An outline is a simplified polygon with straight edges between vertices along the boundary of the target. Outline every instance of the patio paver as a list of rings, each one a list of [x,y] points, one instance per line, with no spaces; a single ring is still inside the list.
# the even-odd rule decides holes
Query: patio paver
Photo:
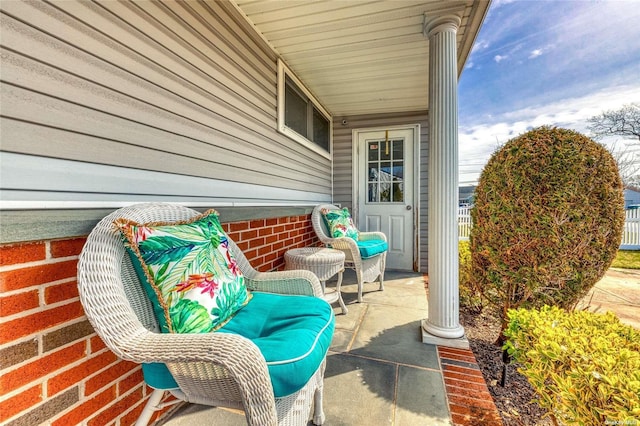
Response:
[[[363,425],[367,424],[410,425],[494,425],[502,423],[472,352],[467,350],[439,347],[422,343],[421,338],[420,321],[428,316],[423,274],[412,273],[386,272],[385,292],[377,292],[377,284],[365,284],[363,304],[356,304],[357,290],[355,274],[346,270],[343,283],[343,298],[349,309],[348,314],[343,315],[338,304],[333,307],[336,317],[336,331],[327,359],[324,388],[325,425]],[[157,424],[165,426],[178,426],[200,424],[232,426],[245,424],[244,415],[237,411],[190,404],[178,407],[170,417]],[[335,286],[335,281],[329,281],[327,287]]]
[[[586,309],[593,312],[600,313],[611,311],[617,315],[621,322],[640,330],[640,269],[628,269],[610,268],[581,301],[578,305],[576,309]]]

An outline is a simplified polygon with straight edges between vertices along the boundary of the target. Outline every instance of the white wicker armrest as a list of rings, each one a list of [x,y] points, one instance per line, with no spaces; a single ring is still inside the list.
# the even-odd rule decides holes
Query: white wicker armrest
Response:
[[[225,358],[233,359],[243,357],[253,358],[252,362],[262,358],[261,354],[256,345],[248,339],[239,335],[228,333],[154,333],[147,330],[142,327],[138,327],[135,334],[131,334],[128,338],[120,336],[118,352],[122,358],[146,363],[157,362],[178,362],[209,361],[224,365]]]
[[[288,270],[290,271],[259,272],[251,277],[245,277],[245,283],[250,290],[261,291],[282,294],[307,295],[321,297],[323,293],[321,285],[318,279],[312,272],[304,270]]]
[[[359,240],[363,241],[372,240],[380,240],[387,241],[386,235],[384,233],[380,232],[360,232],[359,235]]]
[[[215,369],[222,366],[235,381],[243,398],[248,417],[259,420],[258,424],[277,424],[277,413],[275,407],[275,399],[266,363],[262,354],[254,343],[240,335],[225,333],[177,334],[158,334],[143,330],[142,334],[133,336],[126,342],[121,342],[121,347],[124,351],[124,358],[132,359],[138,362],[156,362],[167,363],[180,387],[186,394],[200,398],[206,398],[208,382],[202,377],[214,377],[220,374]]]
[[[328,244],[334,249],[350,251],[352,255],[359,258],[359,250],[356,241],[351,238],[347,237],[340,238],[333,238],[329,240]]]

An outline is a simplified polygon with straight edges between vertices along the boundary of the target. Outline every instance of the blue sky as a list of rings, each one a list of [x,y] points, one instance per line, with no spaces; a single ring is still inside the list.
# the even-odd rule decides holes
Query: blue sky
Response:
[[[534,127],[548,125],[570,128],[588,134],[586,119],[607,110],[617,109],[628,103],[640,103],[640,0],[590,1],[584,0],[494,0],[461,76],[459,86],[459,101],[460,185],[475,183],[484,165],[494,151],[510,139]],[[616,137],[602,140],[608,146],[615,142],[619,147],[633,143],[632,152],[638,152],[638,143]]]

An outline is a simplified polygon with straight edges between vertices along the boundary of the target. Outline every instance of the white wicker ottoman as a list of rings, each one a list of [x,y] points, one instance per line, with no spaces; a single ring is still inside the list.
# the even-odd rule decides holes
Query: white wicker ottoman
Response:
[[[344,267],[345,256],[344,252],[334,249],[319,247],[306,247],[289,250],[285,254],[286,270],[304,269],[313,272],[321,282],[324,293],[324,298],[327,302],[332,303],[338,301],[344,315],[348,312],[341,295],[340,289],[342,282]],[[335,291],[331,291],[327,292],[325,285],[326,281],[338,273],[338,279]]]

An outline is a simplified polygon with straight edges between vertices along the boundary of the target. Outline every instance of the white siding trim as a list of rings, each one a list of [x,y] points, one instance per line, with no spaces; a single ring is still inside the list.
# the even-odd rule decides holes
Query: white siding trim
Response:
[[[313,205],[331,201],[329,194],[287,189],[263,185],[250,184],[146,170],[138,170],[120,167],[2,152],[0,159],[1,176],[0,209],[98,208],[117,207],[145,201],[167,201],[193,206],[260,206]]]

